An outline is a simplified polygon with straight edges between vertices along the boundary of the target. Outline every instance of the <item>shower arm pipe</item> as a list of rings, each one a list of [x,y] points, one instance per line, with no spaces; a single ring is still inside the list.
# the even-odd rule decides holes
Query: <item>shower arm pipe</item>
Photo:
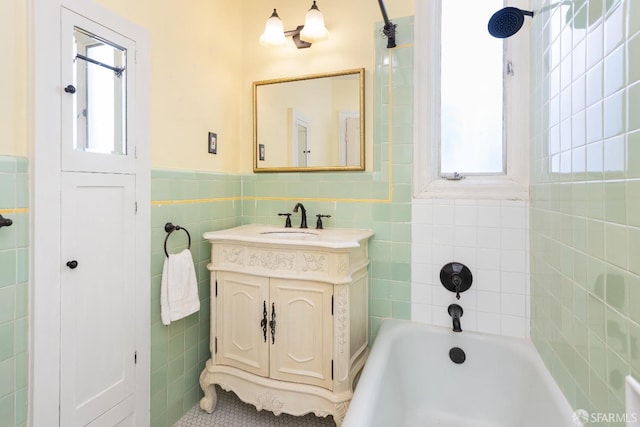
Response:
[[[383,35],[387,37],[387,48],[392,48],[396,47],[395,37],[396,35],[396,25],[389,20],[383,0],[378,0],[379,5],[383,19],[385,24],[383,30],[382,29]]]

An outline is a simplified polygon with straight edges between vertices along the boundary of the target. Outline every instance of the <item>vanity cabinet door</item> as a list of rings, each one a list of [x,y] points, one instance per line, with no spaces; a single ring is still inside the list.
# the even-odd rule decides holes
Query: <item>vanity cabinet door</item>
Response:
[[[269,340],[271,349],[270,354],[270,377],[274,379],[320,386],[332,390],[332,371],[333,333],[332,300],[333,286],[327,283],[270,278],[270,296],[275,312],[276,325],[273,343]]]
[[[269,376],[269,338],[268,331],[265,339],[261,325],[264,315],[264,308],[269,308],[269,278],[228,272],[217,272],[217,285],[216,320],[217,344],[216,363],[235,367],[265,377]]]

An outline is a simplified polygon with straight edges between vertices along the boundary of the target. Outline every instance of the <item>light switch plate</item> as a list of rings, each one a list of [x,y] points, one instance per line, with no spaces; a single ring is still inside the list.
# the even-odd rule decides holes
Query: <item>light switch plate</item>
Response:
[[[209,131],[208,136],[208,152],[212,154],[217,154],[217,134]]]

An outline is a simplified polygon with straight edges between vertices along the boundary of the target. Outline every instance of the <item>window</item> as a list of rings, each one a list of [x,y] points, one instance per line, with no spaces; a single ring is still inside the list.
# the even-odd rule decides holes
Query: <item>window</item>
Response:
[[[503,174],[505,170],[503,143],[503,43],[489,35],[486,20],[480,19],[503,7],[503,0],[445,0],[441,5],[440,94],[440,176],[449,176],[456,172],[463,174]]]
[[[452,197],[483,198],[526,198],[528,193],[529,107],[529,23],[516,35],[503,41],[491,37],[487,30],[487,24],[492,14],[506,5],[502,0],[436,0],[429,2],[416,2],[415,41],[416,58],[415,137],[415,167],[414,190],[417,197]],[[465,177],[460,180],[449,180],[455,172]]]
[[[74,79],[77,92],[74,98],[74,115],[77,119],[74,137],[74,149],[94,153],[127,155],[126,138],[126,49],[115,45],[79,28],[74,29]]]

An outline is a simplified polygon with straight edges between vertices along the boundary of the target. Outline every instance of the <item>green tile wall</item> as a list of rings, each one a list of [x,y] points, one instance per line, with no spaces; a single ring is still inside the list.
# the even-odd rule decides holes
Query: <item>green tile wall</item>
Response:
[[[540,11],[543,1],[533,1],[536,12],[531,31],[532,63],[531,246],[532,340],[572,406],[592,412],[624,414],[624,376],[630,373],[640,380],[640,160],[640,44],[640,2],[633,0],[592,0],[575,2],[558,2]]]
[[[13,221],[12,226],[0,228],[0,407],[1,425],[6,426],[26,426],[27,420],[28,302],[28,188],[28,164],[25,158],[0,156],[0,215]]]
[[[151,245],[151,347],[151,426],[156,427],[169,427],[200,400],[201,394],[198,379],[206,361],[210,356],[209,344],[210,320],[210,286],[209,273],[206,266],[210,259],[210,244],[202,238],[203,232],[238,226],[241,215],[241,176],[162,170],[153,170],[152,174]],[[191,249],[198,279],[201,308],[199,312],[165,326],[160,320],[160,284],[164,258],[164,242],[167,235],[163,226],[168,222],[185,227],[191,237]],[[187,234],[182,231],[175,231],[168,237],[167,248],[169,253],[174,253],[185,248],[188,242]]]

